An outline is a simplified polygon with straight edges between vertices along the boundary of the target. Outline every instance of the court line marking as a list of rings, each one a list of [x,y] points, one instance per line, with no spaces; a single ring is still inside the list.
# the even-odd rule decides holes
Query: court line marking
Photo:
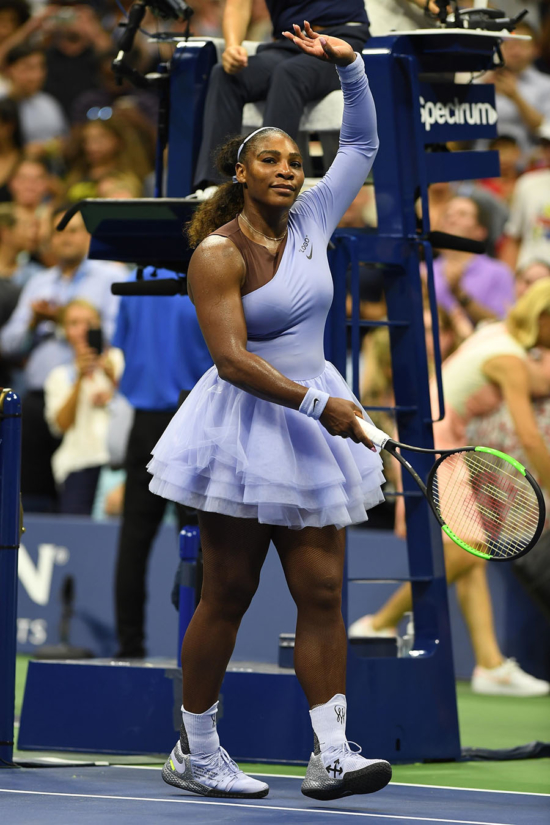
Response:
[[[103,799],[130,801],[142,801],[162,803],[191,804],[247,808],[253,810],[263,809],[269,811],[280,811],[298,813],[335,815],[404,820],[409,821],[435,822],[449,823],[453,825],[510,825],[506,824],[481,821],[447,819],[428,817],[384,814],[382,813],[304,808],[297,808],[286,806],[273,806],[262,804],[254,804],[239,802],[224,802],[205,799],[180,799],[139,797],[93,794],[81,794],[61,792],[49,792],[15,789],[0,789],[0,793],[7,793],[76,798]]]
[[[419,783],[393,782],[389,783],[394,786],[405,787],[412,787],[441,789],[487,793],[525,795],[546,797],[550,797],[550,794],[539,792],[531,792],[504,790],[473,788],[461,786],[456,786],[436,785]],[[303,780],[305,775],[265,773],[251,772],[247,775],[272,778],[272,777],[295,779]],[[108,763],[109,767],[134,769],[143,770],[162,770],[162,766],[149,766],[135,765],[113,764]],[[97,763],[99,767],[107,763]]]

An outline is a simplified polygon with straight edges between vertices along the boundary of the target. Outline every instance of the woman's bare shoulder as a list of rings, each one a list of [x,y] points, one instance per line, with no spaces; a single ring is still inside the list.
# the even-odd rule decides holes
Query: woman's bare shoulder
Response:
[[[188,271],[188,284],[191,289],[190,295],[197,292],[197,284],[207,282],[210,287],[215,286],[225,289],[234,284],[242,287],[246,274],[246,266],[241,253],[233,242],[227,237],[216,235],[208,235],[197,247],[191,258]]]
[[[234,242],[228,237],[212,234],[206,237],[197,247],[191,258],[190,266],[216,266],[222,264],[226,266],[241,263],[244,267],[244,261],[240,252]]]

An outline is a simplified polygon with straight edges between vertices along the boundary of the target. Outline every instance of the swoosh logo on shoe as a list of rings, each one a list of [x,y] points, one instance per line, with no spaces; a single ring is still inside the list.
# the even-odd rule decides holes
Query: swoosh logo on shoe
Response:
[[[310,260],[311,260],[313,252],[313,245],[311,245],[310,254],[305,257]]]

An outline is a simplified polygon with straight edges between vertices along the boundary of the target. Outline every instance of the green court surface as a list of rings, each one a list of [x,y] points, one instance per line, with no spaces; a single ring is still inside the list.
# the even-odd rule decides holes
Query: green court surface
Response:
[[[532,698],[519,698],[480,696],[472,693],[468,683],[457,683],[457,693],[462,747],[510,748],[534,741],[550,742],[550,697]],[[524,760],[398,765],[394,766],[393,780],[398,783],[550,794],[550,759],[528,759]],[[147,765],[162,764],[161,758],[141,757],[117,757],[80,753],[74,755],[74,761],[107,761],[118,764],[138,764]],[[305,775],[305,768],[285,765],[242,765],[243,769],[252,773]],[[16,718],[20,714],[28,661],[28,657],[19,656],[17,660],[16,683]],[[15,759],[25,760],[55,756],[65,759],[72,759],[73,755],[65,753],[54,754],[25,752],[16,752]]]

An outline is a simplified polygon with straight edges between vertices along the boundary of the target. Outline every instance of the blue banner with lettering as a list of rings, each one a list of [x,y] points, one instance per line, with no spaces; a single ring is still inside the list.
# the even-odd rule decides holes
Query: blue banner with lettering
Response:
[[[497,112],[495,102],[495,92],[493,84],[471,84],[421,83],[419,103],[425,143],[444,143],[448,141],[468,141],[482,138],[490,139],[497,135]]]

